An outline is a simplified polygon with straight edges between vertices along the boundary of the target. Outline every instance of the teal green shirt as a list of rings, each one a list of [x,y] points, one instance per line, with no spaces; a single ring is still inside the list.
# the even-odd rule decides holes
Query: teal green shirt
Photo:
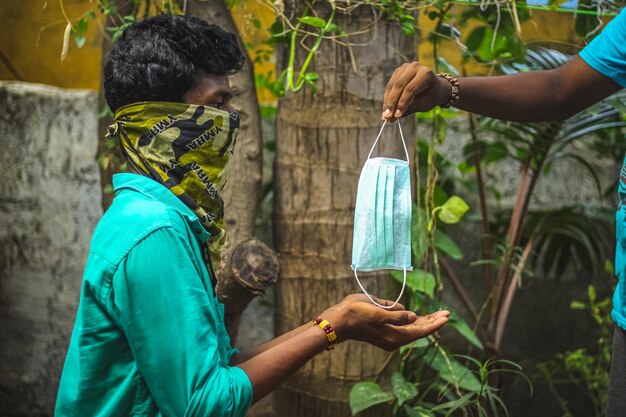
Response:
[[[117,174],[113,181],[116,194],[114,201],[99,223],[94,233],[86,266],[77,316],[61,379],[55,412],[55,416],[245,416],[252,400],[252,386],[247,376],[241,368],[229,366],[230,357],[236,350],[231,348],[223,320],[223,307],[215,297],[207,269],[203,263],[200,244],[210,237],[193,212],[165,187],[148,178],[133,174]]]

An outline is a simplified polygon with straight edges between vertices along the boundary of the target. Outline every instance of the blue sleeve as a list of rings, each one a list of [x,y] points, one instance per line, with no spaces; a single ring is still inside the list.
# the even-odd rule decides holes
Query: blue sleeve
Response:
[[[252,386],[246,374],[240,368],[228,366],[227,359],[220,356],[220,337],[224,325],[216,308],[211,287],[207,288],[202,280],[189,243],[173,227],[164,227],[154,231],[135,246],[119,267],[113,280],[111,295],[112,312],[126,336],[140,373],[157,406],[165,416],[221,416],[244,417],[252,401]]]
[[[591,43],[580,52],[579,56],[589,65],[594,69],[604,75],[610,78],[622,87],[626,87],[626,10],[622,10],[604,29]]]

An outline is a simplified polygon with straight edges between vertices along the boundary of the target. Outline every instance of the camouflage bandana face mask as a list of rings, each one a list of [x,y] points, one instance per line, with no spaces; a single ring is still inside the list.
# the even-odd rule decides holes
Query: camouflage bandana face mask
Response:
[[[142,102],[121,107],[115,114],[115,122],[109,129],[107,137],[118,136],[127,160],[136,171],[153,179],[165,186],[196,214],[205,228],[211,235],[208,245],[212,258],[216,259],[224,242],[225,233],[223,224],[224,206],[221,193],[226,182],[228,162],[233,153],[239,126],[239,116],[237,112],[231,113],[207,106],[165,102]]]

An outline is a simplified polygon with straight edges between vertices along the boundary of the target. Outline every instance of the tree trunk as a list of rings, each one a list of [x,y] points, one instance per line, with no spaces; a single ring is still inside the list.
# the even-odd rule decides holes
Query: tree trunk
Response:
[[[282,261],[276,296],[277,333],[282,333],[310,320],[330,305],[338,302],[345,296],[358,290],[350,266],[356,188],[360,171],[381,125],[380,118],[384,88],[394,69],[404,61],[414,59],[416,48],[415,38],[403,35],[398,25],[380,21],[373,26],[374,11],[368,6],[360,6],[348,14],[337,11],[335,23],[348,34],[365,29],[366,33],[350,36],[351,50],[327,40],[323,42],[309,70],[319,73],[318,92],[315,96],[308,87],[296,94],[290,93],[280,100],[277,121],[277,146],[274,189],[275,194],[274,219],[275,242]],[[275,393],[275,406],[278,416],[334,417],[351,415],[347,402],[350,389],[356,382],[374,378],[388,354],[369,345],[349,342],[339,346],[333,351],[319,355],[308,363]],[[364,286],[375,295],[393,297],[400,288],[389,284],[391,280],[387,272],[364,274]],[[376,154],[403,157],[402,146],[396,125],[386,127],[381,146]],[[305,6],[305,1],[285,1],[285,16],[300,16]],[[413,118],[401,121],[406,138],[412,142],[415,129]],[[295,71],[304,60],[306,51],[299,45]],[[284,67],[288,61],[287,49],[278,54],[278,63]],[[317,10],[322,18],[329,16],[328,3],[324,2],[325,10]],[[351,51],[359,72],[354,72],[351,60]]]
[[[258,241],[248,241],[253,234],[261,188],[262,150],[262,141],[259,109],[254,80],[253,62],[247,57],[243,70],[229,78],[233,92],[233,106],[239,110],[241,117],[241,124],[235,154],[231,161],[230,176],[223,196],[225,204],[225,224],[227,235],[226,243],[222,251],[220,265],[216,272],[219,280],[217,292],[220,299],[225,305],[227,327],[234,345],[241,314],[251,299],[274,283],[278,276],[277,258],[270,248]],[[245,49],[231,15],[224,0],[189,0],[185,14],[205,20],[237,35],[240,46],[245,54]],[[255,246],[254,252],[271,260],[260,266],[268,269],[248,275],[241,275],[236,270],[242,266],[230,265],[233,254],[244,241],[248,251],[251,245]],[[243,279],[257,277],[263,275],[263,279],[241,285]]]

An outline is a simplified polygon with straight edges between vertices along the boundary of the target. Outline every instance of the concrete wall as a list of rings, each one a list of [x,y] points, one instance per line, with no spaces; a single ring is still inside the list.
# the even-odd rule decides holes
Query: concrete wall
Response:
[[[42,85],[13,82],[0,82],[0,165],[4,174],[0,184],[0,415],[5,417],[20,416],[48,416],[52,415],[59,380],[74,320],[84,265],[93,228],[101,215],[101,191],[98,167],[96,163],[97,133],[97,98],[94,92],[82,90],[66,90]]]

